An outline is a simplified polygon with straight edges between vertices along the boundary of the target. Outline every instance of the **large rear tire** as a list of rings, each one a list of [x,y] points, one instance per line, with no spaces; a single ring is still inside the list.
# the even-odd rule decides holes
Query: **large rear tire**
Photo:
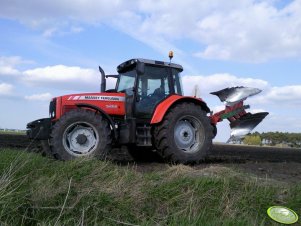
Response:
[[[187,164],[192,163],[197,163],[205,158],[209,153],[212,147],[213,129],[209,119],[201,106],[191,103],[180,103],[168,111],[161,123],[155,126],[153,132],[153,142],[158,152],[166,161],[171,162]]]
[[[94,156],[102,159],[106,157],[107,153],[111,148],[112,139],[111,136],[111,130],[108,122],[102,116],[91,111],[81,109],[77,109],[69,112],[62,116],[54,125],[51,133],[50,144],[51,151],[56,159],[65,160],[69,160],[80,157],[89,156]]]

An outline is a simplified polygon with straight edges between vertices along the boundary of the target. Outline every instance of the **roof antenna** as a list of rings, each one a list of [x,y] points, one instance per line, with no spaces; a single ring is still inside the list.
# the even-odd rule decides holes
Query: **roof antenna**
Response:
[[[173,57],[173,51],[169,51],[169,57],[170,61],[169,64],[171,64],[171,61]]]

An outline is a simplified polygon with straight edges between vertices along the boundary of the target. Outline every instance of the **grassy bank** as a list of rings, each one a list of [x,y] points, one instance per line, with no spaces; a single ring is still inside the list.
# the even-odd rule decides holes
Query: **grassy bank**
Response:
[[[278,225],[267,218],[266,210],[269,206],[278,204],[285,205],[296,210],[300,215],[301,191],[301,184],[289,185],[257,178],[239,173],[225,167],[210,167],[198,170],[182,165],[166,167],[164,170],[147,172],[136,171],[135,166],[119,166],[113,163],[90,159],[84,159],[67,162],[54,161],[33,153],[28,153],[11,150],[1,150],[0,155],[1,162],[0,167],[0,225],[7,225],[78,225],[216,225]]]

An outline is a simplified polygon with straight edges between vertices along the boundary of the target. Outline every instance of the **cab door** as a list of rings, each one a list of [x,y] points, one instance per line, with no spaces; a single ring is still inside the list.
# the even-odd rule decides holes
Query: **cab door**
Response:
[[[162,67],[150,65],[145,65],[144,74],[138,75],[137,86],[137,91],[135,107],[135,118],[150,119],[156,106],[169,95],[171,94],[171,90],[169,74],[170,68],[166,67]]]

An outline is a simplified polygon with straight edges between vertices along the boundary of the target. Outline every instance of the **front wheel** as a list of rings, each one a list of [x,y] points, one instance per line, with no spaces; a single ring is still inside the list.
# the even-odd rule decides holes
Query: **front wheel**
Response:
[[[174,162],[187,164],[190,163],[196,163],[205,158],[211,149],[213,136],[213,128],[208,117],[201,107],[192,103],[181,103],[169,110],[160,124],[156,125],[153,131],[153,138],[154,146],[157,148],[158,152],[165,160]]]
[[[68,160],[73,159],[78,157],[89,156],[95,156],[99,158],[104,158],[109,150],[110,150],[112,141],[111,136],[111,130],[109,125],[107,121],[102,116],[91,111],[81,109],[77,109],[69,112],[62,116],[58,122],[54,126],[52,130],[51,135],[50,144],[52,152],[55,158],[63,160]]]

